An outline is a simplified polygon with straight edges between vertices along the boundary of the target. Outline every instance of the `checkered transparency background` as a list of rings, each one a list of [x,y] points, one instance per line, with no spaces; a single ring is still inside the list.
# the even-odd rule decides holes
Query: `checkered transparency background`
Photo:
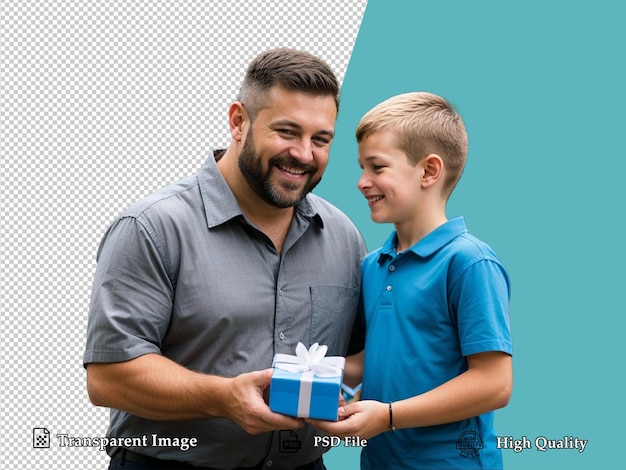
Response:
[[[228,145],[226,109],[235,96],[248,62],[262,50],[283,46],[306,50],[324,58],[342,81],[367,1],[270,2],[213,2],[4,2],[0,3],[0,282],[2,323],[0,327],[1,394],[0,447],[3,461],[13,468],[71,469],[76,468],[106,468],[106,454],[92,448],[60,448],[57,434],[79,437],[104,437],[109,411],[93,407],[88,400],[82,363],[89,298],[98,244],[107,226],[132,202],[167,184],[197,171],[212,145]],[[51,448],[33,448],[33,427],[50,430]]]

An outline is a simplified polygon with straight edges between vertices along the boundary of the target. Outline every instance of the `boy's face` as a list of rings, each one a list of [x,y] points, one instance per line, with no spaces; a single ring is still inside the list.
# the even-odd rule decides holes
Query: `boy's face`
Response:
[[[366,197],[371,213],[372,220],[377,223],[392,223],[398,225],[406,222],[411,223],[416,218],[421,191],[420,180],[423,172],[419,164],[414,167],[409,164],[406,154],[396,146],[393,131],[383,131],[371,135],[363,139],[359,144],[359,163],[363,171],[357,185],[362,194]]]

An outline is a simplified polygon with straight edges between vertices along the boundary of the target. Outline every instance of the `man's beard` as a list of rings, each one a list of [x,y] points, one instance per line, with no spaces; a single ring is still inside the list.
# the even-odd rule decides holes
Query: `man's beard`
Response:
[[[294,206],[316,187],[322,177],[314,179],[311,175],[317,172],[317,165],[305,165],[291,157],[274,156],[269,159],[267,170],[263,171],[261,158],[257,156],[251,131],[249,130],[238,161],[239,169],[249,185],[256,194],[267,203],[279,208],[286,208]],[[293,194],[293,190],[297,189],[299,185],[294,185],[287,182],[280,183],[282,187],[288,191],[282,192],[271,180],[272,168],[277,164],[306,171],[310,178],[298,193]]]

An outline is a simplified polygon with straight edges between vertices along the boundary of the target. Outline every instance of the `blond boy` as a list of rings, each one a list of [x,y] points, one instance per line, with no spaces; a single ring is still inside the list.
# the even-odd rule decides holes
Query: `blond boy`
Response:
[[[463,218],[446,219],[446,203],[460,177],[466,161],[468,142],[463,119],[446,100],[430,93],[416,92],[393,97],[377,105],[362,118],[356,132],[359,149],[359,161],[363,171],[357,186],[367,200],[373,220],[378,223],[393,223],[395,229],[385,244],[367,256],[362,263],[362,293],[365,342],[364,352],[350,358],[345,379],[358,382],[362,375],[362,400],[339,408],[340,421],[312,423],[324,432],[340,436],[360,436],[368,441],[361,458],[362,469],[433,468],[502,468],[502,460],[493,424],[493,410],[507,405],[512,391],[512,348],[509,319],[510,286],[507,273],[491,248],[469,234]]]

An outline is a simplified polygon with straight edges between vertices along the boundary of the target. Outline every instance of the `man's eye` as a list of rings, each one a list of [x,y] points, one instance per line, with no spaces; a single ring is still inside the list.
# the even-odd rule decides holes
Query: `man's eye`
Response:
[[[289,129],[277,129],[277,132],[282,135],[285,136],[289,137],[293,137],[297,134],[295,132]]]
[[[331,141],[331,139],[330,138],[322,137],[315,137],[313,140],[317,142],[318,144],[323,145],[328,145]]]

